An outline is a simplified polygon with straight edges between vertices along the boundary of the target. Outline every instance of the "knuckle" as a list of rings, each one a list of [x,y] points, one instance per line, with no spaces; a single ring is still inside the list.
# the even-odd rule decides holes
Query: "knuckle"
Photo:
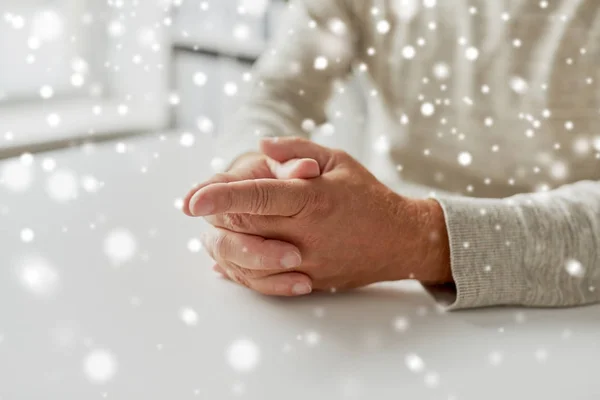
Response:
[[[288,139],[290,144],[294,145],[295,144],[304,144],[308,142],[309,142],[306,138],[300,137],[293,137]]]
[[[243,214],[235,213],[230,214],[224,214],[223,217],[224,224],[226,228],[234,231],[241,232],[247,232],[249,227],[248,218]]]
[[[336,163],[340,163],[347,162],[353,158],[350,154],[343,150],[337,149],[332,150],[332,155]]]
[[[263,188],[255,182],[253,186],[253,204],[252,209],[257,213],[263,210],[265,210],[268,204],[268,197],[266,192],[264,188]]]
[[[267,269],[273,264],[273,260],[265,255],[264,253],[261,253],[256,256],[256,262],[258,267],[263,269]]]
[[[213,252],[215,257],[223,258],[226,253],[226,248],[229,241],[226,233],[220,231],[215,233],[213,241]]]
[[[242,281],[243,281],[245,286],[250,286],[251,279],[252,280],[257,278],[257,274],[252,270],[238,267],[237,269],[236,267],[236,276]]]
[[[305,204],[304,209],[310,214],[322,215],[326,214],[330,212],[333,205],[328,195],[322,191],[312,188],[308,188],[303,191],[304,195],[303,202]]]

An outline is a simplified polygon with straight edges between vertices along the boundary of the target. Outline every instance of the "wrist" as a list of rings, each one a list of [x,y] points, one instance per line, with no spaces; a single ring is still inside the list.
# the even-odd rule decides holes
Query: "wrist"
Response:
[[[386,265],[379,281],[392,281],[408,279],[415,279],[424,284],[440,284],[453,282],[450,261],[450,248],[444,213],[440,204],[432,199],[417,199],[407,198],[394,193],[393,230],[393,235],[399,239],[392,242],[390,252],[390,262]]]
[[[417,200],[418,205],[417,208],[420,216],[421,228],[421,245],[420,252],[422,263],[419,269],[419,274],[415,278],[425,284],[439,284],[452,283],[453,281],[451,266],[450,247],[444,212],[439,202],[434,199],[425,199],[423,200]]]

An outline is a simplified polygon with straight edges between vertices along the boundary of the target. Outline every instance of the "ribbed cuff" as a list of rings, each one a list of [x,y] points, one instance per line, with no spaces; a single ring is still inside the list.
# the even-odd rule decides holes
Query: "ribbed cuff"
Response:
[[[450,310],[501,305],[512,305],[523,304],[528,292],[527,281],[523,263],[525,251],[524,224],[518,207],[512,206],[509,200],[497,199],[484,199],[461,197],[442,197],[436,199],[442,206],[448,231],[451,254],[451,267],[456,289],[455,300],[446,308]],[[427,288],[436,299],[442,299],[441,293],[434,287]]]

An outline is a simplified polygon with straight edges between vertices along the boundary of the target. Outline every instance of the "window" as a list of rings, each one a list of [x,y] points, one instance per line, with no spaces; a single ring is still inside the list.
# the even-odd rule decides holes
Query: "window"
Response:
[[[0,114],[0,150],[93,135],[104,135],[164,128],[169,124],[169,86],[171,45],[167,38],[170,27],[169,0],[126,1],[122,0],[14,0],[0,2]]]

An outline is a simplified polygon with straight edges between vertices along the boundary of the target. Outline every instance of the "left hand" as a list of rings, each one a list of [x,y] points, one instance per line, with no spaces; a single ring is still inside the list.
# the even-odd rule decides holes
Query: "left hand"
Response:
[[[230,254],[252,254],[266,238],[294,245],[300,251],[301,264],[292,268],[264,268],[248,269],[229,264],[218,268],[233,279],[262,293],[284,295],[305,294],[313,290],[350,289],[376,282],[412,278],[418,279],[425,283],[443,283],[451,281],[447,235],[441,207],[435,200],[409,199],[394,193],[345,152],[324,148],[304,139],[290,138],[263,140],[262,152],[279,162],[297,158],[311,158],[317,161],[322,175],[311,180],[297,179],[282,180],[260,179],[229,183],[210,184],[197,191],[190,200],[191,215],[204,217],[214,226],[220,228],[216,234],[214,228],[204,240],[205,248],[211,253],[226,257]],[[249,237],[256,238],[256,247],[239,248],[240,239]],[[223,217],[231,213],[241,217],[233,219]],[[259,258],[265,254],[253,254]]]

